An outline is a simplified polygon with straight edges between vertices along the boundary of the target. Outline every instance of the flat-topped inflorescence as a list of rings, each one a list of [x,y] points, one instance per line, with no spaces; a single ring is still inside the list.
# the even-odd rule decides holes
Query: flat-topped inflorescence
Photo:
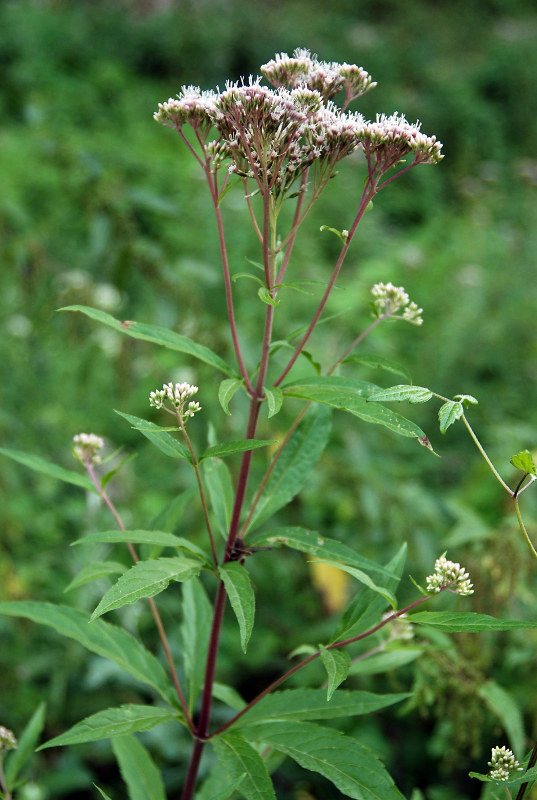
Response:
[[[473,594],[474,592],[470,577],[463,567],[458,563],[447,560],[445,554],[436,560],[434,573],[426,578],[426,584],[427,592],[434,594],[446,589],[450,591],[464,596]]]

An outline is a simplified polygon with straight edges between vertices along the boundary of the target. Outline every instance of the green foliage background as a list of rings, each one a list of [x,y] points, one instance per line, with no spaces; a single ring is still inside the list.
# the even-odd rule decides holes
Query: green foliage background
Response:
[[[203,407],[217,419],[222,439],[242,436],[240,413],[228,420],[217,406],[214,378],[197,365],[100,328],[79,315],[55,313],[59,307],[75,303],[95,305],[119,317],[168,326],[230,356],[214,226],[204,185],[176,137],[151,120],[157,104],[191,82],[208,88],[254,72],[276,52],[307,46],[322,58],[361,63],[380,84],[358,107],[367,116],[399,110],[444,141],[445,160],[436,168],[420,168],[382,193],[365,219],[328,313],[346,312],[319,331],[309,350],[325,363],[369,323],[369,288],[379,280],[402,284],[424,311],[424,327],[385,325],[364,348],[404,362],[415,382],[447,395],[470,392],[481,401],[470,417],[505,479],[516,480],[508,458],[522,448],[535,449],[537,201],[537,12],[531,0],[461,0],[457,2],[337,0],[251,3],[244,0],[103,2],[6,2],[0,6],[0,286],[1,442],[72,467],[69,441],[78,431],[93,431],[139,456],[115,482],[115,499],[129,523],[143,527],[192,479],[185,468],[173,469],[111,410],[115,408],[144,417],[148,392],[170,377],[197,382]],[[501,616],[536,616],[535,570],[504,497],[461,427],[440,436],[433,407],[416,406],[407,413],[426,430],[442,460],[387,433],[336,416],[335,442],[286,518],[357,546],[375,559],[409,542],[409,570],[419,581],[442,551],[467,566],[477,588],[472,608]],[[478,797],[480,789],[466,778],[469,769],[484,771],[491,745],[505,742],[503,725],[479,691],[487,680],[498,682],[523,709],[528,745],[537,735],[536,634],[516,632],[489,637],[460,636],[458,655],[442,641],[419,660],[393,673],[361,677],[359,687],[417,692],[415,703],[348,728],[360,739],[379,746],[404,793],[419,787],[430,800]],[[103,512],[77,491],[4,461],[0,462],[0,598],[64,601],[63,589],[87,557],[67,544],[89,530],[109,527]],[[0,619],[0,723],[20,731],[41,698],[47,699],[49,736],[108,704],[141,700],[138,691],[97,659],[29,624]],[[266,554],[252,567],[259,599],[259,626],[247,659],[242,659],[234,629],[225,630],[221,673],[250,696],[281,668],[287,652],[302,641],[319,641],[331,620],[302,557]],[[348,208],[360,193],[362,176],[356,163],[345,164],[308,223],[295,253],[297,277],[324,280],[337,244],[320,226],[348,227]],[[91,774],[112,791],[118,775],[107,743],[41,754],[32,774],[36,798],[90,797]],[[226,210],[234,272],[247,270],[245,258],[258,256],[237,197]],[[147,737],[164,768],[170,797],[180,784],[184,743],[166,730]],[[239,281],[239,313],[247,357],[253,364],[261,309],[252,283]],[[287,766],[276,791],[285,799],[327,798],[327,787]],[[171,522],[180,535],[199,536],[195,504],[182,509]],[[278,315],[303,320],[310,300],[287,294]],[[128,628],[152,636],[144,610],[135,605],[121,616]],[[94,605],[100,588],[83,588],[68,599],[86,609]],[[530,533],[537,537],[537,506],[529,491],[523,498]],[[349,364],[347,373],[390,385],[372,371]],[[205,446],[205,424],[197,419],[192,427],[200,445]],[[181,624],[173,602],[165,611],[169,626]],[[281,606],[263,604],[277,584]]]

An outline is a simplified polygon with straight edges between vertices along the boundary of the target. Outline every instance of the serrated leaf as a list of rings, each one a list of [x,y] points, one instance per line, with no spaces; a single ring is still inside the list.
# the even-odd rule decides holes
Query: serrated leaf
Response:
[[[255,611],[255,597],[248,571],[237,562],[228,562],[219,568],[219,574],[223,582],[231,604],[239,625],[241,644],[242,650],[246,652],[248,643],[253,627]]]
[[[226,379],[221,382],[219,387],[218,396],[219,401],[222,408],[227,415],[231,415],[229,408],[229,403],[235,394],[243,385],[243,380],[232,378],[230,379]]]
[[[261,286],[258,290],[258,295],[262,302],[268,305],[275,307],[281,302],[275,298],[273,298],[269,290],[266,286]]]
[[[264,391],[267,402],[268,412],[268,417],[269,419],[276,415],[281,409],[283,402],[283,392],[276,386],[269,388],[264,387]]]
[[[234,499],[234,492],[230,473],[226,464],[221,459],[214,459],[207,459],[202,462],[202,472],[204,477],[204,481],[208,491],[211,504],[217,529],[223,538],[227,541]]]
[[[350,656],[347,652],[342,650],[328,649],[323,646],[320,647],[321,653],[320,658],[326,670],[328,680],[327,683],[327,694],[326,699],[329,701],[340,684],[346,680],[351,664]]]
[[[454,396],[454,399],[460,402],[464,405],[474,405],[478,404],[478,400],[474,396],[467,394],[458,394]]]
[[[532,454],[529,450],[524,450],[519,452],[510,459],[510,463],[515,467],[525,472],[525,473],[537,476],[537,469],[534,462]]]
[[[477,693],[485,702],[494,715],[498,717],[509,740],[510,747],[519,758],[524,752],[524,744],[525,740],[523,716],[514,696],[495,682],[490,680],[480,686]]]
[[[389,602],[393,609],[397,609],[397,602],[392,592],[386,588],[375,584],[367,574],[363,571],[347,565],[332,561],[323,561],[323,562],[342,570],[354,577],[374,592],[378,593]]]
[[[247,726],[243,729],[245,736],[272,747],[289,756],[305,769],[321,774],[330,781],[347,797],[357,800],[404,800],[402,795],[395,786],[392,779],[373,751],[359,742],[333,729],[306,722],[287,720],[283,722],[272,721],[267,723],[258,723]]]
[[[6,782],[8,787],[13,788],[16,780],[21,770],[32,756],[44,726],[45,718],[46,704],[42,701],[37,707],[19,738],[18,745],[16,749],[8,753],[4,769]]]
[[[376,392],[369,397],[369,400],[375,402],[399,402],[406,401],[412,403],[421,403],[426,402],[432,398],[433,392],[427,388],[411,385],[398,385]]]
[[[49,476],[56,479],[66,482],[92,492],[97,493],[96,488],[90,479],[86,476],[73,471],[67,470],[36,455],[17,450],[0,448],[0,454],[4,455],[9,458],[33,470]]]
[[[140,599],[154,596],[164,590],[172,580],[182,582],[198,574],[201,568],[200,563],[183,557],[164,557],[147,561],[140,561],[128,570],[105,594],[90,618],[90,622],[107,612],[135,602]]]
[[[62,311],[78,311],[93,319],[106,325],[121,333],[134,338],[152,342],[169,349],[181,352],[194,357],[212,366],[231,377],[237,377],[236,372],[222,359],[207,347],[197,343],[185,336],[176,333],[164,327],[130,321],[121,322],[110,315],[100,310],[80,305],[74,305],[58,309]]]
[[[84,612],[65,606],[30,601],[0,602],[0,613],[10,616],[23,617],[52,628],[62,635],[78,642],[92,652],[109,659],[137,680],[152,687],[172,706],[177,707],[177,698],[174,690],[159,662],[141,643],[123,629],[102,620],[97,620],[89,626],[89,616]]]
[[[197,556],[204,561],[207,561],[207,556],[203,550],[193,543],[183,537],[179,537],[167,532],[155,530],[112,530],[110,531],[96,532],[85,536],[81,539],[72,542],[72,546],[83,544],[102,543],[120,543],[143,544],[162,547],[171,547],[184,549]]]
[[[245,440],[238,440],[215,445],[210,447],[201,454],[198,461],[213,457],[226,457],[238,453],[249,451],[277,443],[273,440],[243,439]]]
[[[190,711],[192,711],[194,704],[203,684],[204,678],[204,670],[209,642],[212,618],[212,608],[202,584],[198,577],[185,582],[182,588],[183,597],[182,620],[180,629],[182,641],[182,655],[187,688],[187,693]]]
[[[119,765],[122,777],[127,786],[130,800],[166,800],[165,790],[160,773],[147,750],[138,739],[131,735],[112,738],[112,748]]]
[[[463,408],[461,403],[456,401],[448,401],[439,408],[438,417],[440,425],[440,429],[441,433],[445,433],[449,427],[457,421],[463,415]]]
[[[227,734],[221,737],[216,737],[211,740],[219,761],[224,767],[229,779],[233,781],[238,780],[244,775],[240,784],[240,792],[248,800],[276,800],[276,796],[264,762],[258,752],[241,737],[236,734]]]
[[[185,459],[192,463],[191,455],[185,446],[164,429],[154,423],[121,411],[115,410],[116,413],[125,419],[146,438],[154,444],[157,448],[170,457]]]
[[[124,573],[127,568],[123,563],[111,561],[96,561],[88,564],[82,568],[64,590],[65,593],[97,579],[111,575]]]
[[[392,671],[408,664],[420,657],[424,653],[424,648],[420,647],[408,647],[404,646],[374,654],[362,660],[354,661],[349,671],[349,675],[368,675],[381,674]]]
[[[382,369],[391,373],[400,375],[407,379],[408,382],[411,383],[411,375],[405,367],[392,360],[376,354],[360,353],[348,356],[344,361],[344,363],[352,362],[356,363],[360,363],[365,366]]]
[[[513,620],[496,618],[488,615],[471,612],[419,612],[413,613],[408,617],[411,622],[430,626],[446,632],[479,632],[489,630],[507,630],[533,628],[537,628],[537,621]]]
[[[48,741],[37,749],[39,750],[54,747],[92,742],[143,731],[148,731],[162,723],[177,720],[176,714],[171,710],[153,706],[130,704],[126,704],[116,708],[110,708],[96,713],[77,723],[66,732]]]

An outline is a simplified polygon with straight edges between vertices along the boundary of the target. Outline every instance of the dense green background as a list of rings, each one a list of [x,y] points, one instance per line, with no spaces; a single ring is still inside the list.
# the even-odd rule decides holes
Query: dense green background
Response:
[[[444,141],[445,160],[436,168],[417,169],[384,192],[365,219],[328,312],[345,312],[316,335],[310,351],[326,365],[369,321],[369,288],[378,280],[401,283],[424,310],[425,326],[386,325],[375,333],[364,348],[404,362],[415,382],[447,395],[471,392],[481,403],[470,415],[505,479],[516,480],[508,458],[521,447],[535,448],[537,203],[537,14],[532,0],[333,2],[306,1],[74,2],[4,2],[0,7],[0,284],[1,444],[38,453],[71,468],[69,443],[75,432],[93,431],[139,456],[115,482],[115,498],[128,523],[142,528],[191,478],[186,470],[175,471],[112,412],[113,408],[144,416],[148,391],[172,376],[205,385],[199,397],[223,438],[241,436],[240,402],[231,421],[216,406],[215,377],[187,359],[121,337],[77,315],[55,313],[72,302],[94,305],[121,317],[170,326],[231,358],[212,215],[201,179],[176,137],[151,120],[157,104],[191,82],[208,88],[254,72],[276,52],[307,46],[324,58],[361,63],[380,84],[358,106],[364,114],[403,112]],[[477,589],[470,607],[498,615],[536,617],[535,571],[504,496],[460,427],[439,435],[433,406],[416,406],[407,412],[427,431],[442,460],[388,433],[337,415],[334,440],[319,469],[285,519],[357,545],[366,556],[381,559],[408,540],[410,572],[421,580],[441,551],[468,566]],[[508,743],[501,723],[476,692],[487,678],[504,686],[524,711],[528,747],[537,734],[536,634],[459,637],[458,655],[441,642],[411,666],[390,674],[354,679],[358,687],[399,691],[415,685],[418,700],[411,706],[350,727],[354,735],[379,747],[404,793],[418,786],[429,800],[479,797],[480,786],[466,778],[469,768],[484,772],[491,745]],[[1,461],[0,596],[63,601],[63,590],[86,556],[66,545],[85,531],[110,526],[103,512],[75,489]],[[140,700],[137,690],[77,646],[21,621],[0,620],[0,723],[19,732],[41,698],[48,700],[48,735],[107,705]],[[247,661],[241,658],[234,627],[225,630],[220,678],[237,683],[247,697],[281,671],[286,652],[303,640],[318,642],[332,623],[303,557],[266,554],[254,564],[261,622]],[[116,798],[123,796],[107,742],[93,747],[47,752],[34,762],[33,791],[19,798],[91,798],[91,775]],[[297,244],[294,274],[323,281],[333,261],[337,241],[318,226],[345,227],[364,178],[357,163],[348,163],[328,189]],[[238,198],[231,198],[226,216],[235,272],[258,254]],[[336,791],[287,764],[277,784],[278,797],[291,800],[333,797]],[[253,366],[261,306],[249,281],[237,283],[241,329],[249,362]],[[187,745],[158,730],[147,740],[164,768],[171,797],[182,780],[176,757]],[[128,628],[153,636],[143,610],[135,606],[122,616]],[[197,537],[196,506],[186,509],[173,530]],[[292,328],[306,318],[307,302],[287,294]],[[90,609],[104,586],[88,587],[68,599]],[[537,536],[537,505],[528,492],[523,501],[530,532]],[[353,367],[346,374],[391,384],[390,377]],[[289,333],[284,301],[278,311],[278,334]],[[196,419],[192,431],[201,445],[207,435],[204,421]],[[173,601],[165,610],[170,627],[180,623]],[[266,606],[276,584],[281,606]],[[404,579],[404,594],[413,598],[411,583]]]

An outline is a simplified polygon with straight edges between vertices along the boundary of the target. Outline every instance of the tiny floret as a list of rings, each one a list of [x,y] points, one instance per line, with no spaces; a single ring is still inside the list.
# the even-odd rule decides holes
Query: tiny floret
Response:
[[[3,726],[0,726],[0,751],[14,749],[18,746],[18,742],[13,732],[9,729]]]
[[[86,465],[88,464],[95,465],[101,463],[101,457],[100,452],[104,446],[104,442],[102,438],[94,434],[79,433],[73,437],[73,451],[76,458]]]
[[[508,747],[492,747],[491,760],[487,763],[491,768],[488,775],[495,780],[503,781],[507,781],[513,771],[523,771],[513,753]]]
[[[470,576],[460,564],[447,560],[445,554],[436,560],[434,573],[426,578],[426,582],[427,592],[431,594],[437,593],[446,589],[452,592],[465,596],[470,595],[474,593],[473,585],[470,580]]]

